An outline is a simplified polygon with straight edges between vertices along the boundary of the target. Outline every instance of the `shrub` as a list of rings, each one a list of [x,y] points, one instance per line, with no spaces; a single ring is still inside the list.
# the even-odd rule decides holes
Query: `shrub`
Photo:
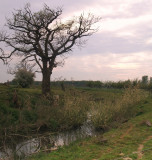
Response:
[[[35,74],[32,72],[32,68],[33,66],[27,64],[27,62],[23,62],[19,64],[16,66],[16,67],[15,71],[11,72],[13,71],[8,71],[12,74],[15,74],[15,77],[13,81],[14,84],[19,84],[22,88],[26,88],[30,86],[34,81]]]
[[[16,72],[14,81],[18,83],[22,88],[26,88],[30,86],[34,81],[34,73],[30,72],[32,71],[26,71],[28,70],[22,68],[20,69]]]

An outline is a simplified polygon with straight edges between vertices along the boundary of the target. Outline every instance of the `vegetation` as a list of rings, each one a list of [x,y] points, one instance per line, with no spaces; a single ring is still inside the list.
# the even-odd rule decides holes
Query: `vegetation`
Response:
[[[151,157],[144,151],[147,151],[152,154],[151,148],[151,141],[152,103],[151,95],[152,83],[152,77],[148,81],[148,76],[143,76],[141,81],[136,79],[132,81],[131,80],[115,82],[109,81],[105,82],[97,81],[89,81],[73,82],[63,81],[49,82],[54,68],[59,65],[63,65],[63,57],[72,51],[74,46],[82,46],[84,37],[89,37],[97,31],[95,25],[101,19],[89,13],[86,17],[83,13],[79,17],[75,17],[66,22],[62,22],[59,18],[62,13],[62,8],[52,9],[45,4],[43,9],[37,12],[32,12],[30,5],[26,4],[24,8],[19,10],[15,10],[10,19],[7,19],[6,25],[11,32],[10,34],[3,32],[0,33],[0,42],[4,43],[13,50],[8,54],[0,47],[0,58],[5,63],[9,62],[6,60],[14,56],[24,56],[21,62],[26,62],[25,65],[18,66],[15,72],[15,79],[10,83],[5,83],[0,85],[0,151],[8,148],[12,148],[14,152],[14,159],[19,159],[16,155],[16,149],[17,143],[21,140],[42,136],[47,132],[54,135],[57,132],[66,131],[78,128],[88,121],[92,125],[100,132],[98,136],[77,141],[68,147],[63,147],[47,155],[43,153],[41,153],[28,159],[50,159],[55,160],[60,159],[64,160],[71,159],[98,159],[102,160],[117,159],[148,159]],[[39,82],[34,82],[37,84],[30,88],[34,80],[34,74],[31,69],[26,68],[27,62],[33,62],[37,64],[42,74],[42,94],[41,92]],[[50,86],[52,89],[50,93]],[[60,59],[62,61],[56,61]]]
[[[139,157],[143,160],[150,160],[151,158],[152,152],[151,148],[152,148],[151,141],[152,143],[151,134],[152,128],[145,123],[148,119],[151,123],[152,121],[152,101],[151,97],[149,97],[137,106],[142,110],[142,113],[122,124],[121,124],[116,128],[114,128],[104,133],[100,134],[96,137],[88,138],[84,140],[80,140],[73,143],[71,145],[60,148],[56,151],[54,151],[50,153],[41,152],[40,154],[34,155],[27,159],[34,160],[50,160],[48,159],[55,160],[90,160],[94,159],[101,160],[125,160],[123,159],[135,160],[139,159]],[[106,142],[101,140],[106,139]]]
[[[144,76],[143,75],[142,80],[135,79],[135,80],[116,81],[65,81],[67,80],[61,81],[53,81],[51,82],[51,86],[53,86],[57,87],[61,86],[61,82],[62,83],[66,86],[84,87],[87,88],[85,87],[94,88],[106,88],[113,89],[111,88],[116,89],[125,89],[131,87],[129,86],[135,87],[133,86],[138,86],[138,88],[143,89],[150,90],[152,89],[151,76],[149,81],[148,79],[148,76]],[[143,77],[147,77],[146,84],[145,81],[143,81]],[[34,83],[41,84],[40,82],[36,82]]]
[[[33,137],[40,133],[51,132],[51,133],[56,132],[74,129],[82,125],[87,119],[88,113],[91,115],[90,119],[92,123],[97,129],[101,130],[106,131],[110,129],[119,127],[123,123],[127,121],[131,118],[141,114],[143,109],[141,105],[145,100],[148,96],[148,92],[132,86],[126,89],[113,89],[105,88],[101,89],[95,88],[83,88],[67,87],[63,90],[59,87],[52,88],[52,94],[47,96],[42,97],[40,88],[36,87],[36,88],[17,88],[14,86],[8,86],[0,85],[0,114],[1,118],[0,123],[0,131],[1,146],[4,147],[9,143],[13,146],[16,145],[19,139],[23,139],[29,137]]]
[[[103,129],[104,130],[114,126],[117,127],[119,124],[127,121],[132,117],[136,116],[137,113],[138,115],[139,109],[136,105],[137,105],[143,100],[147,97],[147,94],[141,90],[140,90],[136,87],[132,87],[134,88],[127,88],[119,98],[115,98],[111,101],[107,101],[93,104],[92,111],[91,110],[92,115],[91,119],[95,127],[99,129]]]
[[[11,87],[4,86],[0,85],[2,91],[0,95],[1,99],[0,100],[1,119],[4,123],[2,124],[0,129],[3,130],[7,125],[7,128],[14,127],[18,126],[18,130],[19,132],[24,125],[23,129],[27,129],[36,131],[40,130],[45,126],[47,130],[56,131],[68,129],[76,127],[81,125],[86,119],[86,112],[88,104],[87,97],[83,96],[81,92],[76,90],[68,90],[64,92],[60,90],[54,90],[59,94],[52,93],[52,96],[46,97],[41,97],[40,89],[23,89]],[[5,94],[5,100],[4,98],[3,94],[4,96]]]
[[[24,9],[15,10],[11,17],[13,18],[7,19],[7,25],[6,25],[12,34],[7,34],[2,32],[0,36],[0,41],[5,43],[12,48],[12,51],[8,57],[3,50],[2,54],[1,59],[7,58],[13,55],[24,56],[24,60],[34,61],[38,65],[40,70],[42,73],[42,93],[46,95],[50,93],[50,77],[54,68],[58,66],[63,64],[63,61],[57,62],[58,57],[62,57],[66,54],[72,51],[74,46],[82,46],[83,43],[82,38],[90,36],[97,31],[94,24],[95,24],[101,19],[89,13],[86,17],[83,13],[79,17],[75,17],[65,22],[63,22],[59,19],[62,13],[62,9],[60,8],[53,9],[46,5],[40,11],[36,12],[32,12],[30,4],[26,4]]]
[[[28,63],[21,63],[21,64],[16,66],[16,70],[11,74],[15,74],[15,78],[14,78],[12,83],[14,83],[21,86],[22,88],[26,88],[32,85],[33,84],[35,75],[32,71],[32,67],[29,65],[26,64]]]

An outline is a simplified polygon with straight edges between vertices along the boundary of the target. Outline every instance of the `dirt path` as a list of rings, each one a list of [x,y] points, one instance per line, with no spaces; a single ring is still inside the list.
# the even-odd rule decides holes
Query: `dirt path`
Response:
[[[142,151],[144,147],[144,143],[145,143],[150,140],[152,139],[152,136],[148,136],[143,142],[143,143],[139,145],[137,152],[138,156],[137,160],[141,160],[143,156],[143,152]],[[133,127],[132,123],[129,128],[127,130],[120,138],[122,139],[130,133],[133,128]],[[128,158],[124,158],[124,160],[129,160],[132,158],[126,157]]]
[[[138,150],[138,156],[137,160],[138,160],[142,159],[143,155],[142,151],[144,147],[144,143],[145,143],[151,139],[152,139],[152,136],[148,136],[150,137],[146,137],[148,138],[144,140],[142,144],[139,145]]]
[[[133,129],[133,125],[131,124],[129,128],[120,138],[122,139],[129,134],[132,129]]]

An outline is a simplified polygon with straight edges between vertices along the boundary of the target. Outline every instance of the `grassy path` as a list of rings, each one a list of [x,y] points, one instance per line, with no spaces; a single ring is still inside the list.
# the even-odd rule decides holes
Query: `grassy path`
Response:
[[[125,123],[121,124],[118,128],[113,129],[103,134],[105,135],[100,135],[96,137],[88,138],[84,140],[80,140],[71,144],[71,145],[60,148],[56,151],[54,151],[50,153],[41,153],[37,155],[35,155],[29,158],[29,160],[152,160],[152,127],[148,126],[145,122],[148,121],[152,123],[152,99],[150,98],[138,107],[142,108],[142,113],[134,118]],[[107,140],[106,142],[101,141],[103,138]]]

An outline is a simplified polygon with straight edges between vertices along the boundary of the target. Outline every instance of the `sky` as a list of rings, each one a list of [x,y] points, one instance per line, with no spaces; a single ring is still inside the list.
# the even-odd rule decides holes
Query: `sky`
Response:
[[[152,10],[151,8],[152,4],[152,0],[76,0],[30,0],[31,7],[33,11],[38,11],[43,7],[44,3],[52,8],[61,7],[63,8],[63,13],[61,16],[62,19],[69,19],[74,16],[82,13],[86,13],[90,12],[96,16],[100,16],[102,18],[98,24],[99,29],[97,33],[87,38],[87,42],[83,48],[78,48],[74,47],[73,52],[67,55],[64,66],[55,68],[51,77],[52,80],[62,79],[71,80],[86,80],[115,81],[131,79],[140,79],[144,75],[152,76]],[[4,17],[11,17],[11,13],[16,9],[20,9],[24,7],[25,4],[30,1],[24,0],[12,0],[14,1],[6,0],[0,0],[0,31],[6,27],[3,27],[6,21]],[[4,82],[8,80],[12,80],[14,76],[7,74],[8,67],[3,65],[3,61],[0,61],[0,82]],[[42,78],[41,74],[36,74],[36,80],[41,80]],[[12,65],[20,60],[16,59],[11,62]]]

